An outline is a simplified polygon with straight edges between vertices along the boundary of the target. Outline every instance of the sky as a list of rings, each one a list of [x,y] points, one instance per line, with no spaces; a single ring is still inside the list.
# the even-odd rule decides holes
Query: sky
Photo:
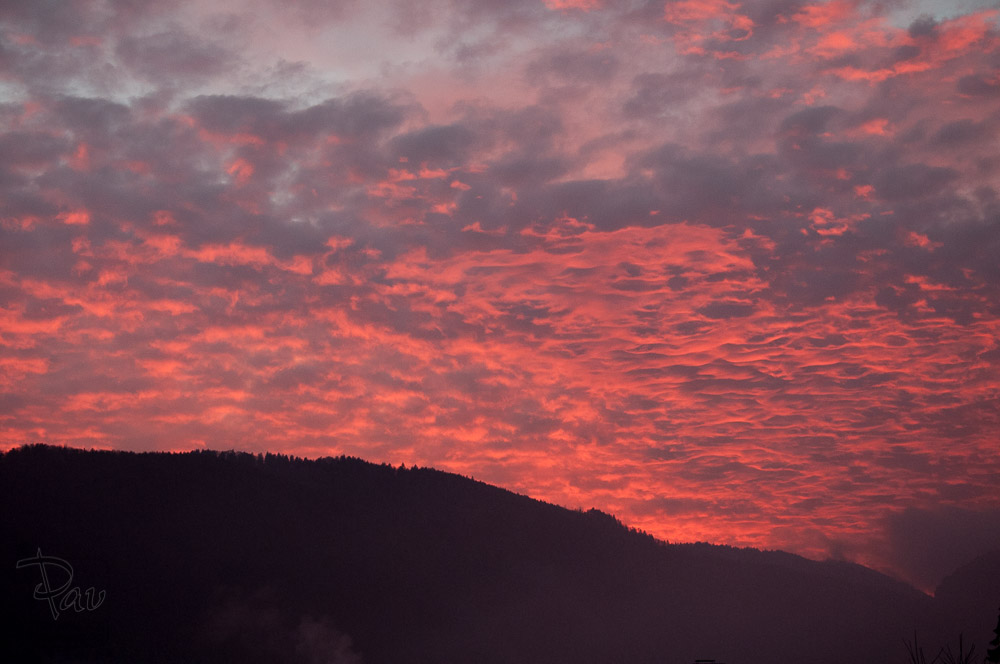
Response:
[[[235,449],[313,457],[342,454],[453,471],[574,509],[595,507],[667,541],[706,541],[861,562],[930,590],[951,569],[1000,542],[1000,4],[993,2],[750,0],[340,0],[5,0],[0,5],[0,450],[33,443],[130,450]]]

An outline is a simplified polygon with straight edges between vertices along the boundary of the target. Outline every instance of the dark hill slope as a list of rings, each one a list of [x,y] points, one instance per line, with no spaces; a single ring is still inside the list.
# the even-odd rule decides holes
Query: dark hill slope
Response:
[[[965,644],[975,644],[977,658],[982,656],[995,635],[993,631],[997,625],[1000,602],[1000,551],[994,551],[978,557],[961,567],[943,580],[935,592],[935,616],[932,622],[935,630],[928,632],[928,638],[943,642],[949,640],[954,643],[956,635],[964,632]]]
[[[427,469],[398,469],[346,458],[311,461],[234,453],[147,454],[96,452],[34,446],[0,456],[0,576],[4,630],[0,661],[258,662],[624,662],[689,663],[696,658],[713,658],[733,664],[880,662],[901,661],[902,645],[931,601],[909,587],[853,565],[812,562],[789,554],[696,545],[667,545],[630,530],[602,512],[574,512],[455,475]],[[15,561],[33,556],[38,548],[75,566],[74,586],[107,590],[105,602],[93,612],[65,612],[53,622],[47,603],[32,598],[39,568],[15,569]]]

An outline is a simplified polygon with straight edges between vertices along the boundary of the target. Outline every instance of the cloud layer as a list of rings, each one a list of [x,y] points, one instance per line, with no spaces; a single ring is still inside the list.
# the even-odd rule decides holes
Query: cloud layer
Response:
[[[1000,13],[986,8],[936,16],[859,0],[757,2],[566,0],[504,2],[170,2],[14,0],[0,12],[0,446],[37,442],[132,449],[239,448],[314,456],[339,453],[453,470],[568,506],[599,507],[663,538],[761,546],[859,560],[932,586],[946,556],[909,557],[917,534],[935,551],[947,547],[948,519],[916,517],[943,509],[996,514],[1000,417]]]

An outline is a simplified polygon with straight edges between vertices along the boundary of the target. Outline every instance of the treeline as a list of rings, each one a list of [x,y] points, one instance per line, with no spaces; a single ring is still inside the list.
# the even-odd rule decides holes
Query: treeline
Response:
[[[697,545],[666,545],[602,512],[564,509],[460,476],[429,469],[378,465],[348,457],[308,460],[281,455],[232,452],[152,453],[100,452],[33,446],[0,455],[0,592],[4,598],[0,622],[5,626],[0,661],[325,662],[681,662],[704,658],[747,664],[781,661],[898,661],[902,640],[932,616],[932,600],[901,584],[856,566],[812,562],[789,554]],[[70,609],[53,621],[48,603],[32,596],[40,577],[37,567],[15,568],[15,562],[36,556],[38,551],[72,563],[75,586],[106,591],[104,602],[92,611]]]

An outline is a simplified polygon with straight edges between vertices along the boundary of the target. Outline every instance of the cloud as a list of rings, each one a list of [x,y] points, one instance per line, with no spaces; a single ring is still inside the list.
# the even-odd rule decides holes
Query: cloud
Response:
[[[528,65],[525,72],[529,79],[537,81],[550,77],[559,82],[599,83],[608,81],[615,75],[620,63],[614,53],[601,49],[584,49],[580,50],[560,49],[554,49],[542,54]]]
[[[978,96],[991,97],[1000,95],[1000,82],[993,80],[982,75],[972,74],[960,78],[957,83],[957,89],[962,94],[970,96]]]
[[[0,292],[0,405],[5,447],[32,441],[138,449],[253,448],[313,456],[346,453],[382,461],[443,467],[567,505],[593,505],[664,538],[708,540],[862,559],[926,585],[950,561],[921,561],[907,535],[936,525],[935,509],[990,514],[995,461],[998,251],[995,134],[997,28],[989,11],[895,23],[873,3],[590,3],[583,7],[527,2],[436,3],[393,19],[391,3],[298,3],[284,15],[271,3],[6,3],[0,15]],[[890,506],[912,516],[883,521]]]
[[[140,76],[155,82],[164,78],[194,80],[212,77],[224,73],[232,67],[232,55],[219,45],[196,38],[177,29],[134,38],[129,36],[121,40],[116,47],[116,56]]]
[[[994,509],[980,510],[952,507],[929,508],[910,508],[892,514],[886,518],[885,530],[891,559],[897,563],[903,577],[920,588],[933,589],[950,573],[981,555],[1000,548],[1000,511]]]

